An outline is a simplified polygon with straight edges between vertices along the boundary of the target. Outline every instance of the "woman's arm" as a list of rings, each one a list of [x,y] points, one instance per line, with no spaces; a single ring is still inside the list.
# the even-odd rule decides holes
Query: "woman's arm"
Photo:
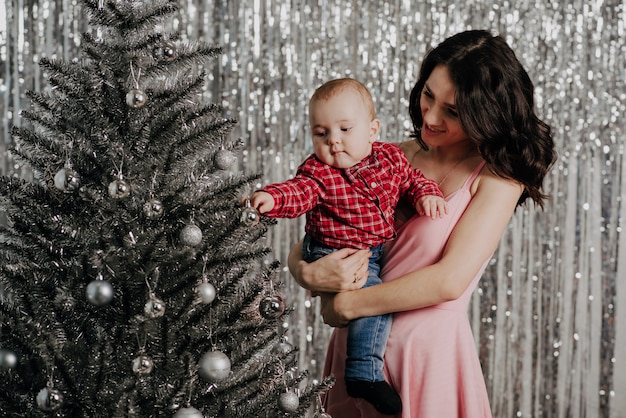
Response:
[[[460,297],[484,263],[494,252],[510,220],[522,191],[522,187],[518,184],[495,176],[486,168],[475,183],[472,200],[450,236],[442,257],[437,263],[376,286],[342,293],[335,295],[323,295],[322,310],[325,322],[333,326],[344,326],[351,320],[356,318],[411,310],[421,308],[456,299]]]
[[[316,293],[329,292],[334,293],[357,289],[363,286],[367,278],[368,262],[370,255],[369,250],[361,250],[346,248],[336,251],[312,263],[308,263],[302,259],[302,240],[292,247],[288,259],[288,266],[291,273],[300,286]]]

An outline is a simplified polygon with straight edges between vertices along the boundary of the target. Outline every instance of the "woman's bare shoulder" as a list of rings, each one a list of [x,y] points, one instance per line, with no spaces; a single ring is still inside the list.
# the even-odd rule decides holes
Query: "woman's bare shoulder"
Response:
[[[523,186],[518,182],[510,179],[506,179],[495,174],[495,173],[490,167],[488,163],[482,167],[480,172],[474,181],[471,187],[472,194],[475,194],[476,191],[480,189],[487,190],[491,193],[495,193],[509,191],[514,195],[522,192]]]

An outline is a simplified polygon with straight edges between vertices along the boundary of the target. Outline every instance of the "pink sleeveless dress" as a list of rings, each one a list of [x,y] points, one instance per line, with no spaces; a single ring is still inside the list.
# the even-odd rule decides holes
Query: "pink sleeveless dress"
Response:
[[[484,379],[467,314],[469,300],[487,264],[487,259],[482,268],[459,299],[426,308],[394,314],[392,327],[385,355],[385,375],[388,382],[400,393],[403,404],[402,418],[491,418],[491,413]],[[434,220],[427,217],[414,216],[398,229],[398,235],[394,242],[387,245],[381,275],[384,281],[388,281],[436,262],[440,257],[449,236],[471,200],[470,186],[484,165],[484,160],[475,169],[460,189],[447,196],[449,213],[444,217]],[[334,418],[381,418],[390,416],[381,414],[365,400],[348,397],[343,381],[346,347],[346,328],[337,328],[332,334],[326,359],[324,374],[336,376],[337,382],[326,395],[324,401],[325,410]]]

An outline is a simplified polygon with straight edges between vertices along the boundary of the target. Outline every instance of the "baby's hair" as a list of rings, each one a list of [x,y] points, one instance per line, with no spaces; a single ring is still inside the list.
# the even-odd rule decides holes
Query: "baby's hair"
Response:
[[[368,88],[360,82],[351,78],[340,78],[331,80],[323,84],[315,90],[309,102],[310,103],[316,101],[324,101],[333,97],[337,94],[346,90],[351,89],[359,94],[364,103],[367,107],[370,113],[371,120],[376,119],[376,115],[374,103],[372,96]]]

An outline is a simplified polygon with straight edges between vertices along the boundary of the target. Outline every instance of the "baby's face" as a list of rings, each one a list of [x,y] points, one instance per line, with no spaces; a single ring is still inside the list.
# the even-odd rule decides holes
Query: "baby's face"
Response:
[[[317,157],[326,164],[338,168],[349,168],[356,164],[371,153],[372,143],[377,139],[379,123],[377,119],[372,119],[368,108],[358,93],[349,89],[346,89],[325,100],[316,100],[311,102],[309,106],[309,117],[314,150]]]

